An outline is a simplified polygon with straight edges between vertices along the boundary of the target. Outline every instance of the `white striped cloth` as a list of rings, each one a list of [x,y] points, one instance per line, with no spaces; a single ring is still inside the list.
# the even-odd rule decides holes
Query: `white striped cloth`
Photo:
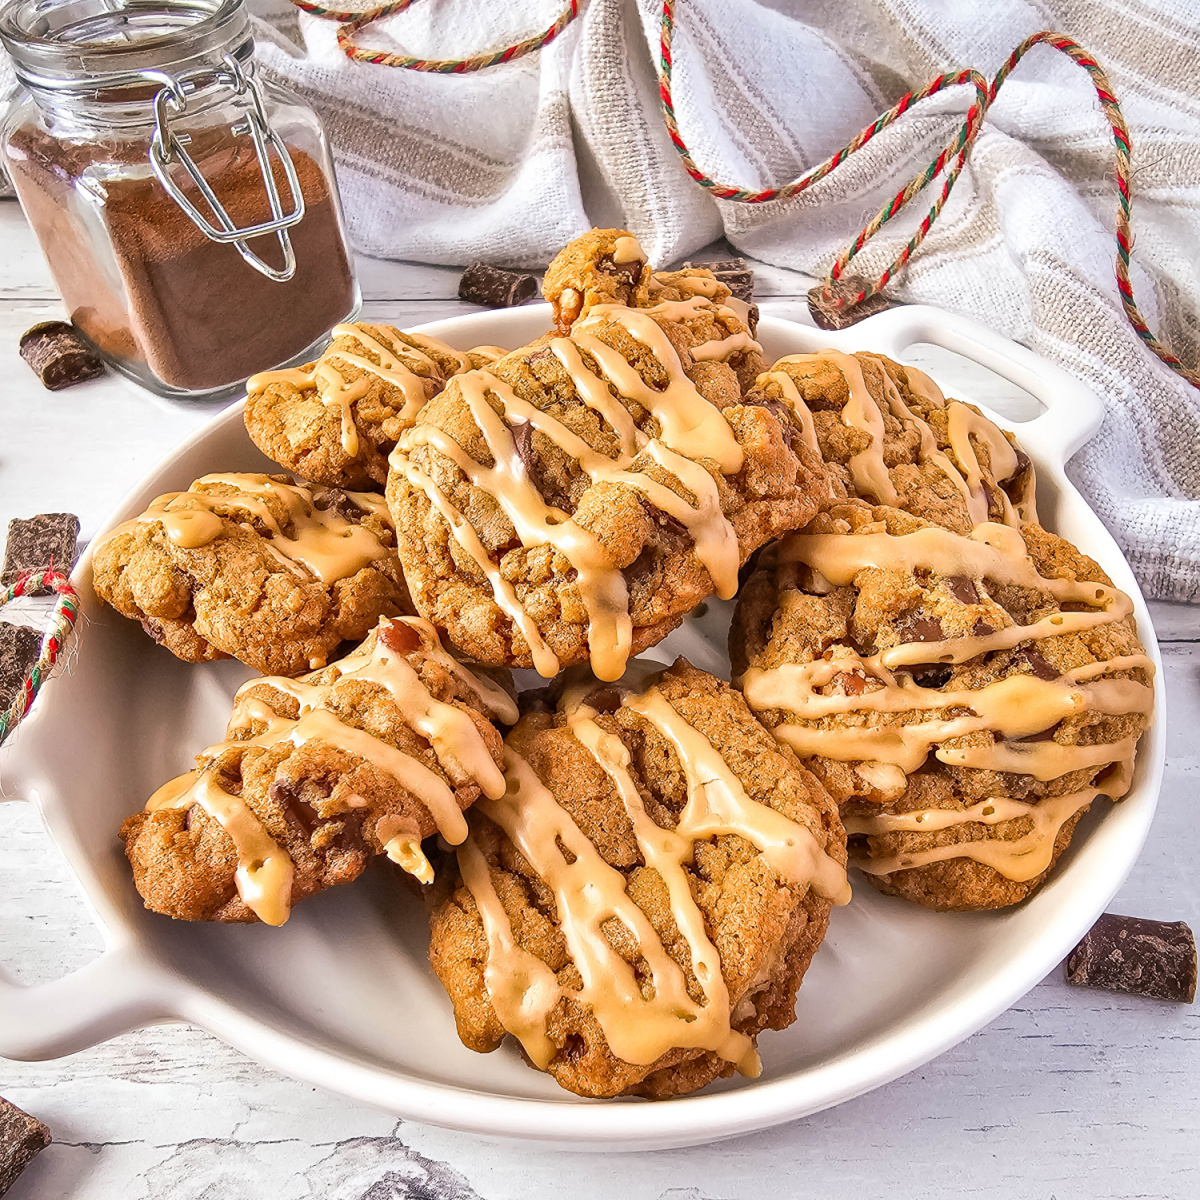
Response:
[[[450,264],[482,259],[537,267],[590,224],[630,227],[657,263],[668,264],[723,235],[745,254],[822,276],[836,254],[902,181],[925,165],[952,133],[973,96],[967,88],[928,100],[819,185],[795,200],[752,207],[716,201],[686,176],[668,139],[656,98],[659,0],[588,0],[582,17],[540,54],[472,75],[444,76],[352,63],[338,51],[333,24],[296,13],[284,0],[253,0],[262,68],[319,109],[332,136],[353,240],[367,254]],[[970,64],[990,75],[1024,36],[1043,27],[1065,31],[1099,58],[1122,100],[1134,143],[1135,292],[1149,322],[1187,362],[1200,360],[1200,8],[1191,0],[768,0],[678,0],[674,82],[679,123],[701,167],[716,178],[756,188],[785,183],[836,150],[900,95],[945,70]],[[1070,473],[1120,541],[1150,596],[1200,599],[1200,395],[1140,345],[1120,310],[1114,280],[1112,139],[1085,72],[1051,49],[1037,48],[1006,84],[940,222],[888,295],[947,307],[984,321],[1073,372],[1103,397],[1108,413],[1100,433],[1074,459]],[[564,0],[420,0],[412,9],[359,34],[361,43],[429,57],[460,57],[514,42],[550,25]],[[932,194],[878,235],[858,260],[863,274],[876,274],[906,240]]]

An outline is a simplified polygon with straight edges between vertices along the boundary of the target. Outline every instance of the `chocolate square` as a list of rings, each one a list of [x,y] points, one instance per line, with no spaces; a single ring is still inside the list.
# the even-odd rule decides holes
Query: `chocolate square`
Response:
[[[6,587],[27,571],[35,571],[51,567],[64,574],[69,574],[77,556],[77,542],[80,526],[78,517],[71,513],[45,513],[26,519],[15,519],[9,522],[6,549],[0,576],[0,587]],[[42,595],[49,589],[39,589]]]
[[[43,636],[38,630],[26,626],[0,622],[0,711],[6,710],[20,690],[24,679],[39,657]]]

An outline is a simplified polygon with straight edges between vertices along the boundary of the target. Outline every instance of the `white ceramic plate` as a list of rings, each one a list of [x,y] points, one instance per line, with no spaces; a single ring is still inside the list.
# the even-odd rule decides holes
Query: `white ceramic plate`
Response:
[[[935,914],[877,893],[859,876],[852,905],[833,912],[829,934],[800,991],[797,1021],[788,1031],[761,1036],[762,1078],[724,1081],[695,1096],[662,1102],[578,1100],[524,1065],[510,1045],[486,1057],[463,1048],[455,1034],[450,1004],[426,964],[427,931],[420,903],[379,863],[358,882],[305,901],[283,928],[186,924],[144,911],[115,831],[163,780],[190,767],[194,752],[222,737],[232,692],[251,672],[234,662],[190,667],[154,646],[135,624],[100,606],[90,588],[90,559],[86,554],[74,574],[85,612],[74,668],[48,686],[24,726],[0,754],[0,793],[32,801],[73,868],[104,932],[106,949],[96,962],[55,982],[25,989],[0,972],[0,1054],[18,1059],[60,1056],[148,1023],[180,1019],[203,1028],[272,1067],[404,1117],[483,1135],[518,1137],[580,1147],[664,1148],[725,1138],[793,1119],[861,1094],[930,1060],[985,1025],[1053,969],[1111,899],[1140,851],[1155,807],[1164,757],[1163,696],[1158,690],[1152,727],[1142,739],[1133,789],[1119,806],[1099,800],[1049,883],[1022,907],[990,914]],[[1159,655],[1145,604],[1117,546],[1065,477],[1064,461],[1099,425],[1102,409],[1094,396],[1050,364],[965,319],[915,306],[886,312],[837,335],[766,317],[759,330],[768,358],[822,348],[873,349],[900,359],[915,342],[937,343],[996,371],[1039,399],[1046,411],[1014,429],[1038,469],[1043,520],[1094,556],[1135,602],[1139,629],[1156,664]],[[135,515],[154,497],[212,471],[267,468],[246,436],[238,404],[211,421],[132,491],[105,528]],[[478,344],[521,345],[549,327],[546,307],[455,318],[423,328],[463,348]],[[655,649],[661,661],[683,652],[697,665],[724,675],[729,606],[715,603]]]

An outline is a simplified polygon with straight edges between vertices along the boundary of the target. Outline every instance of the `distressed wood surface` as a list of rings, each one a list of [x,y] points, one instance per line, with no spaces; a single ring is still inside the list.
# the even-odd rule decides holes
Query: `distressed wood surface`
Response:
[[[56,1139],[8,1194],[9,1200],[537,1200],[620,1196],[625,1200],[751,1200],[860,1192],[935,1200],[975,1197],[1187,1198],[1200,1194],[1200,1010],[1066,987],[1058,970],[989,1027],[919,1071],[835,1109],[777,1129],[703,1148],[632,1155],[562,1153],[483,1141],[397,1120],[270,1071],[198,1030],[176,1025],[146,1029],[60,1061],[0,1064],[0,1092],[47,1123]],[[87,538],[127,489],[171,447],[220,407],[164,401],[112,376],[56,394],[44,392],[16,354],[16,336],[35,321],[64,315],[41,257],[14,202],[0,202],[0,521],[57,508],[79,512]],[[1196,824],[1200,756],[1200,608],[1154,604],[1170,712],[1168,766],[1158,816],[1143,854],[1111,910],[1200,925]],[[0,959],[26,983],[53,978],[89,961],[100,946],[66,866],[30,807],[0,804]],[[368,316],[404,325],[471,310],[455,299],[456,270],[366,261],[360,266]],[[978,398],[1016,413],[1022,398],[969,364],[932,352],[912,355]],[[806,278],[764,267],[757,283],[773,314],[803,318]],[[34,618],[44,601],[2,615]]]

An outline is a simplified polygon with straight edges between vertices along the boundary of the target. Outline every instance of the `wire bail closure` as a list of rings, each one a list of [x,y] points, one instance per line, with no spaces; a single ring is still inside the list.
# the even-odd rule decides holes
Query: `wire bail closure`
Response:
[[[286,282],[295,275],[296,257],[288,231],[305,216],[305,203],[293,162],[283,142],[269,125],[259,82],[248,76],[237,59],[227,53],[215,73],[210,67],[177,77],[154,69],[140,73],[162,85],[153,100],[155,127],[149,151],[150,166],[165,191],[209,240],[232,245],[249,265],[275,282]],[[250,135],[273,219],[255,225],[237,227],[186,148],[191,135],[173,132],[170,122],[186,114],[189,97],[198,92],[201,80],[232,87],[237,97],[248,97],[250,104],[245,120],[230,127],[233,135]],[[283,255],[284,267],[276,269],[251,250],[247,240],[275,233]],[[208,206],[215,225],[180,188],[169,171],[175,163],[183,167]],[[290,210],[286,213],[269,157],[272,149],[278,158],[291,194]]]

